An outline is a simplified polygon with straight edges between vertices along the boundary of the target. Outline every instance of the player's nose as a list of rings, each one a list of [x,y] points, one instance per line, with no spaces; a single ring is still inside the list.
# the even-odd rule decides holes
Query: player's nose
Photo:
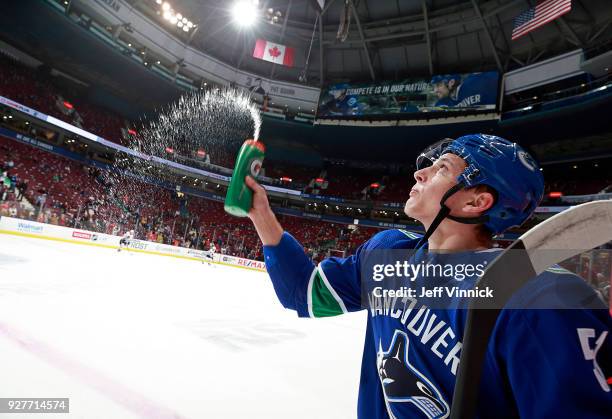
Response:
[[[414,172],[414,177],[418,184],[419,183],[425,183],[427,179],[427,168],[423,168]]]

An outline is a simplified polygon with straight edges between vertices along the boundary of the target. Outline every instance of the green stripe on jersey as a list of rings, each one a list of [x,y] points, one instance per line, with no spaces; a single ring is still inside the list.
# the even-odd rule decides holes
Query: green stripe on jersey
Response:
[[[398,230],[407,236],[412,239],[416,239],[421,237],[419,234],[408,231],[406,230],[400,229]]]
[[[575,274],[566,269],[559,266],[553,266],[546,269],[546,272],[548,272],[560,274],[568,274],[573,275]]]
[[[334,296],[321,276],[320,272],[317,271],[313,279],[311,291],[312,313],[313,317],[328,317],[343,314],[343,311],[339,303]]]

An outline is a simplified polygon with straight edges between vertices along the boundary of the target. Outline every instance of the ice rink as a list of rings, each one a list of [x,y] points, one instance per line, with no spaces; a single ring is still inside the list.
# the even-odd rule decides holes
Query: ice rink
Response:
[[[365,321],[364,312],[328,319],[298,319],[295,313],[284,309],[277,300],[268,277],[265,273],[180,259],[0,234],[0,397],[70,397],[70,414],[53,416],[83,418],[355,418],[356,404]],[[0,414],[2,418],[42,417],[38,414]]]

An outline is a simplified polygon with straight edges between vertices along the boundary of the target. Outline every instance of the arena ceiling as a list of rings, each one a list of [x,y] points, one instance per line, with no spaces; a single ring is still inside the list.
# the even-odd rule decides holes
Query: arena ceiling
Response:
[[[514,17],[536,4],[536,0],[326,0],[320,19],[315,0],[259,0],[263,10],[271,8],[282,13],[282,17],[276,25],[261,19],[248,29],[240,29],[231,18],[232,1],[200,0],[167,0],[174,8],[197,24],[198,30],[186,34],[176,31],[192,45],[233,66],[267,77],[296,82],[301,72],[307,67],[307,84],[316,86],[333,82],[382,80],[454,72],[465,72],[498,69],[502,72],[578,48],[587,48],[612,37],[612,2],[608,0],[572,0],[572,12],[513,42],[510,38]],[[295,67],[289,68],[252,58],[253,47],[258,37],[296,48]],[[167,23],[158,13],[161,6],[154,0],[127,0],[131,5],[159,21],[161,26]],[[337,38],[341,17],[347,13],[351,16],[348,34],[343,42]],[[312,38],[314,40],[308,66],[306,58]]]

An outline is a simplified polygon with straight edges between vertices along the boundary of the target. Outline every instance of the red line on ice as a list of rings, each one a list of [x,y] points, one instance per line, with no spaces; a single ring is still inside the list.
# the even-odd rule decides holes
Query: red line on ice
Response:
[[[73,360],[47,344],[14,329],[5,324],[0,322],[0,333],[27,351],[33,354],[98,391],[133,413],[143,418],[149,419],[153,418],[158,419],[178,419],[183,418],[180,414],[142,395],[100,372],[88,366]]]

